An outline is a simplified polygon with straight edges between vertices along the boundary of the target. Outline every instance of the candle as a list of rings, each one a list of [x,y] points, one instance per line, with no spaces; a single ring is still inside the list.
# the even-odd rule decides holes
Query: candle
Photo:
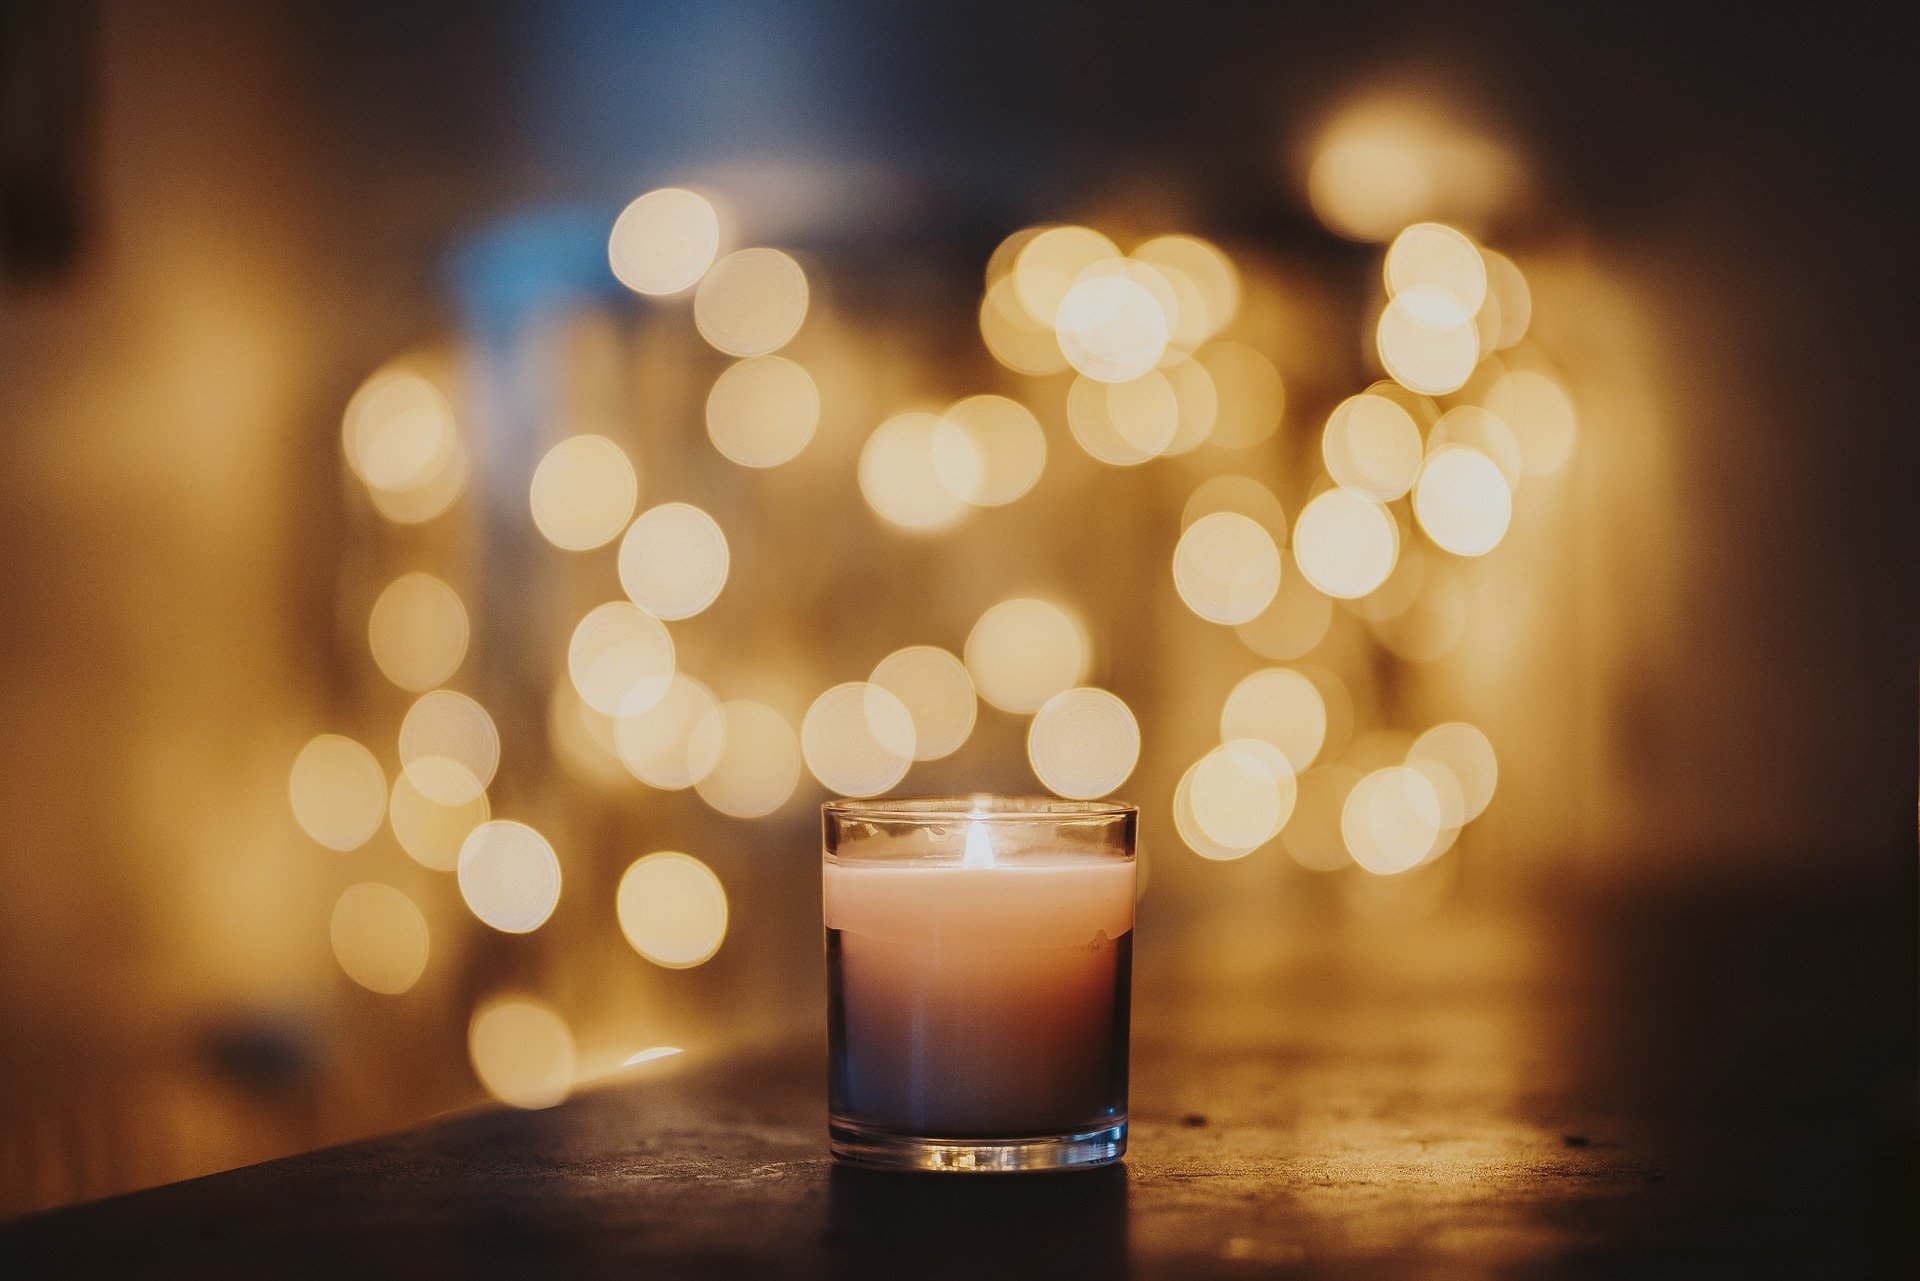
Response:
[[[1125,1147],[1127,1033],[1134,903],[1133,808],[1116,804],[971,798],[953,801],[837,803],[827,805],[823,903],[830,971],[831,1129],[836,1155],[870,1164],[940,1169],[1031,1169],[1100,1164],[1119,1158]]]

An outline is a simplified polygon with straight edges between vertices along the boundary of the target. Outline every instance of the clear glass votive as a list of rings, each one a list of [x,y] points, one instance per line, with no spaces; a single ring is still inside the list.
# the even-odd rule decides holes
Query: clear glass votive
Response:
[[[1128,804],[1024,798],[975,797],[933,800],[837,801],[824,805],[824,909],[829,976],[830,1136],[834,1156],[858,1164],[898,1169],[965,1171],[1059,1170],[1104,1165],[1120,1159],[1126,1147],[1128,1050],[1137,809]]]

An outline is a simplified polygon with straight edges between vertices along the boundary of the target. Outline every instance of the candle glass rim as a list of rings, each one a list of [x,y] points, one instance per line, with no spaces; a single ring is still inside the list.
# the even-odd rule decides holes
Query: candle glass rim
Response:
[[[874,821],[892,824],[949,824],[957,818],[991,823],[1012,822],[1082,821],[1093,819],[1115,819],[1138,814],[1138,807],[1130,802],[1101,800],[1074,800],[1054,797],[980,794],[948,797],[865,799],[842,798],[821,804],[823,815],[854,821]]]

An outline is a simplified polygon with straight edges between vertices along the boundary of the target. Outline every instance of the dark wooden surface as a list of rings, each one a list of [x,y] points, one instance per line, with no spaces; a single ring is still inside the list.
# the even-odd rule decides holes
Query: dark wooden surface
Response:
[[[802,1275],[951,1276],[1913,1276],[1915,1027],[1912,905],[1887,896],[1783,893],[1739,898],[1703,895],[1620,908],[1513,908],[1373,926],[1330,920],[1271,927],[1247,911],[1187,936],[1176,956],[1143,966],[1137,1018],[1132,1152],[1125,1166],[1087,1174],[999,1178],[879,1175],[835,1167],[824,1157],[822,1064],[815,1049],[688,1061],[585,1093],[551,1112],[466,1114],[405,1132],[0,1226],[0,1270],[11,1276],[555,1275],[648,1278]]]

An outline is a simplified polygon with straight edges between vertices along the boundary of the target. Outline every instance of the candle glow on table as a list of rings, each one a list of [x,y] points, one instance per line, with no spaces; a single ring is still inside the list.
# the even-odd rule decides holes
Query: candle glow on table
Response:
[[[836,1153],[853,1159],[926,1168],[1014,1169],[1101,1163],[1124,1150],[1128,1013],[1135,887],[1130,806],[1014,802],[976,801],[829,806],[823,904],[831,972],[832,1114]]]

